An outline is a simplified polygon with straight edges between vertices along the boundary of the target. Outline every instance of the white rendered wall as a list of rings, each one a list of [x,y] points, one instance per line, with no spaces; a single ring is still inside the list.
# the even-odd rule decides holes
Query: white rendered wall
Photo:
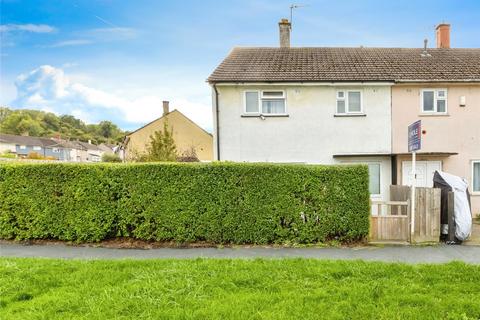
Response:
[[[391,150],[391,89],[390,85],[326,86],[321,85],[273,86],[247,86],[239,85],[223,86],[219,85],[219,118],[220,160],[260,162],[286,162],[321,163],[327,164],[337,162],[332,156],[338,154],[389,154]],[[250,118],[241,117],[244,113],[244,91],[253,89],[266,90],[285,90],[288,117],[274,118],[268,117],[264,120],[258,117]],[[335,117],[336,105],[336,91],[350,89],[361,89],[365,116],[359,117]]]

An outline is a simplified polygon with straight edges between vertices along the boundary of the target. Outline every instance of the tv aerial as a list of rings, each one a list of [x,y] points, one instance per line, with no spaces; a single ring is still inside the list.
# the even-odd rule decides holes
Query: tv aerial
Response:
[[[290,28],[292,28],[293,22],[293,13],[294,9],[296,9],[308,6],[309,5],[303,4],[291,4],[290,7]]]

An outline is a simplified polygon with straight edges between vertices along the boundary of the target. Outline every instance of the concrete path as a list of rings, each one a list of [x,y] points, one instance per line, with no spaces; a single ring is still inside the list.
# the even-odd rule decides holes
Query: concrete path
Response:
[[[7,257],[32,257],[74,259],[158,259],[175,258],[182,259],[205,258],[296,258],[339,259],[345,260],[358,259],[373,261],[416,263],[443,263],[456,260],[471,263],[480,264],[480,247],[472,246],[449,246],[445,245],[418,247],[395,246],[375,247],[335,248],[264,248],[260,247],[250,248],[225,248],[219,249],[213,248],[177,249],[164,248],[160,249],[119,249],[67,246],[61,244],[47,245],[28,245],[5,243],[0,243],[0,256]]]

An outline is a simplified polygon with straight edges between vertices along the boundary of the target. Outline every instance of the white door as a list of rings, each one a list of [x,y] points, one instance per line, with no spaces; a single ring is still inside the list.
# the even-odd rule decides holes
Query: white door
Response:
[[[441,161],[416,161],[417,182],[416,186],[421,187],[433,187],[433,176],[436,170],[441,171]],[[412,161],[402,161],[402,185],[412,185],[413,176],[412,175]]]

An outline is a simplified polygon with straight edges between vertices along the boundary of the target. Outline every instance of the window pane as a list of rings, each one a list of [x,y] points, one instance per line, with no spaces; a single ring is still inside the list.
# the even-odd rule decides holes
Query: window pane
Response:
[[[480,192],[480,162],[476,162],[478,163],[474,163],[473,168],[473,191],[476,192]]]
[[[441,90],[437,92],[437,97],[445,97],[445,91]]]
[[[380,164],[370,164],[368,165],[369,171],[369,188],[370,194],[380,194]]]
[[[344,98],[344,92],[343,91],[339,91],[337,94],[337,97],[340,98]]]
[[[361,105],[360,92],[348,92],[348,104],[349,112],[360,112],[361,110]]]
[[[246,92],[246,112],[259,112],[258,99],[258,92]]]
[[[262,113],[267,114],[284,114],[285,112],[285,100],[281,99],[283,100],[262,100]]]
[[[437,112],[446,112],[446,101],[444,100],[437,100]]]
[[[281,91],[264,91],[263,94],[264,97],[283,97],[283,92]]]
[[[424,91],[423,94],[423,111],[434,111],[434,92],[432,91]]]
[[[345,101],[343,100],[337,100],[337,113],[341,114],[345,113]]]

